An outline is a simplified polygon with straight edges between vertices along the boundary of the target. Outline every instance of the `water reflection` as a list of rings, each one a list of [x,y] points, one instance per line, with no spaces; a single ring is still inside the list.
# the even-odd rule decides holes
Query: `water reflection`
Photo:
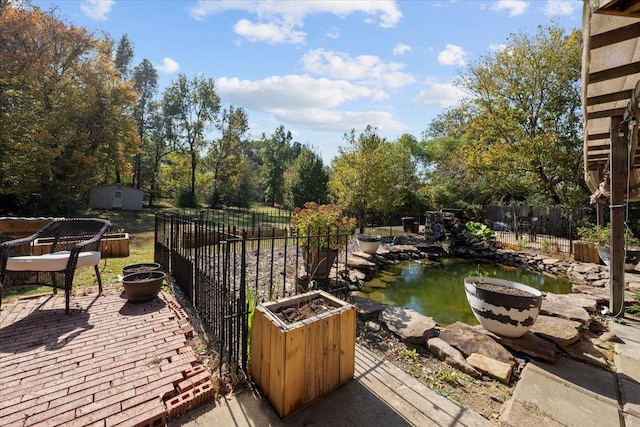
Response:
[[[412,309],[431,317],[440,325],[444,326],[459,321],[472,325],[478,324],[466,300],[463,281],[464,277],[475,275],[511,280],[531,286],[542,291],[562,294],[571,292],[571,282],[511,267],[487,264],[473,264],[459,260],[447,260],[447,263],[426,263],[406,262],[383,271],[374,279],[365,285],[365,290],[373,300],[388,304]]]

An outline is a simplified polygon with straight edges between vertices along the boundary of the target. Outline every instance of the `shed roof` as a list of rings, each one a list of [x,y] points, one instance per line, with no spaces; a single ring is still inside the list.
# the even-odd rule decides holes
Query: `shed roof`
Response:
[[[629,200],[640,200],[640,150],[638,146],[638,117],[640,97],[640,0],[584,0],[583,27],[584,48],[583,69],[584,155],[585,180],[592,191],[596,192],[599,188],[599,184],[605,180],[608,169],[611,144],[610,132],[618,132],[618,129],[611,129],[612,117],[623,117],[622,129],[626,134],[630,143],[630,185]]]

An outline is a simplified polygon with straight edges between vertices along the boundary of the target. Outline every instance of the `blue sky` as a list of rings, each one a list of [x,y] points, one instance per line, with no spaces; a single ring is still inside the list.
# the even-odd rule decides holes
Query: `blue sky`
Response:
[[[520,32],[535,33],[539,25],[557,24],[569,31],[581,27],[582,0],[419,0],[403,1],[381,0],[283,0],[261,1],[79,0],[33,1],[33,5],[46,10],[56,7],[58,18],[97,33],[104,31],[117,41],[125,33],[135,46],[134,66],[146,58],[159,69],[159,93],[182,73],[190,77],[201,75],[214,80],[224,106],[244,107],[249,117],[250,137],[258,139],[264,133],[269,137],[280,124],[293,133],[295,140],[313,147],[328,164],[344,144],[343,135],[353,129],[359,133],[369,124],[377,128],[381,136],[393,141],[406,132],[418,138],[434,118],[448,107],[456,105],[465,94],[453,83],[463,68],[504,45],[510,34]]]

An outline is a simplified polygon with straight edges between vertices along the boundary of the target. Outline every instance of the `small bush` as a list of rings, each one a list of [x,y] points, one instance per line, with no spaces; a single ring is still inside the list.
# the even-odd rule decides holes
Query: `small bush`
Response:
[[[174,202],[176,206],[181,207],[197,207],[197,202],[195,194],[191,190],[187,188],[180,188],[174,197]]]

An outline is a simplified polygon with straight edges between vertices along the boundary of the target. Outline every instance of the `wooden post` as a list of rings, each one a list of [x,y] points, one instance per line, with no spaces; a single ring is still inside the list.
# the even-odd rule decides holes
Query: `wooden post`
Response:
[[[624,317],[624,276],[625,244],[624,237],[625,231],[626,193],[628,170],[628,149],[626,136],[618,137],[618,132],[623,116],[616,116],[611,118],[610,181],[610,213],[611,229],[610,246],[611,250],[610,273],[610,300],[609,307],[611,314],[616,317]]]

